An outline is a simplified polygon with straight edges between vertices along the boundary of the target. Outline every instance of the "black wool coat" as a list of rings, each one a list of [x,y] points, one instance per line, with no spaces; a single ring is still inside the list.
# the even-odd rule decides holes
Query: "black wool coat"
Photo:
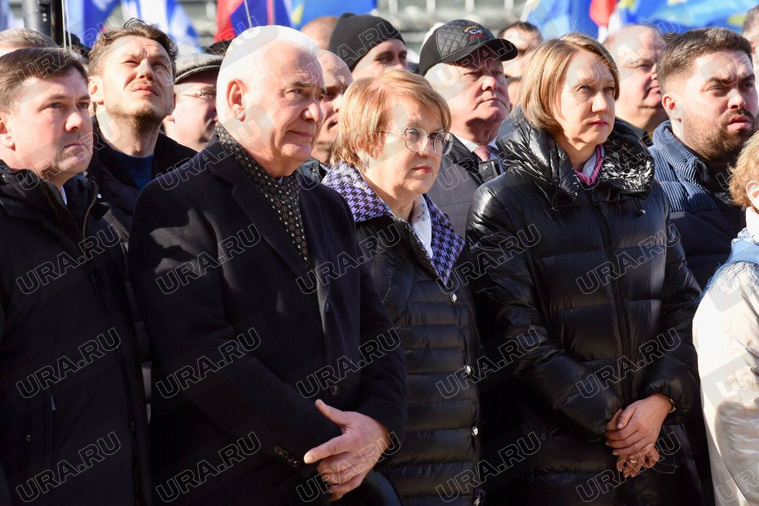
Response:
[[[365,266],[352,265],[359,256],[352,217],[343,200],[332,190],[297,176],[302,185],[299,202],[311,260],[307,268],[272,209],[250,177],[215,139],[187,165],[148,184],[138,199],[130,245],[130,273],[150,338],[153,361],[153,412],[151,426],[156,503],[181,504],[320,504],[327,500],[313,465],[304,465],[303,456],[310,449],[340,435],[340,428],[317,410],[313,402],[318,398],[341,410],[358,411],[382,423],[400,441],[406,426],[406,391],[404,354]]]

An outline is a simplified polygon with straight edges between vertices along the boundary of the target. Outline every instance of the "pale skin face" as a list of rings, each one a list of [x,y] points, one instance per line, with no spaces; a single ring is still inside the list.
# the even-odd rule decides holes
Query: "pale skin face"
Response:
[[[354,81],[347,66],[339,57],[327,51],[320,51],[319,61],[323,70],[324,82],[326,93],[320,104],[324,119],[324,123],[314,148],[313,156],[322,162],[327,163],[337,136],[342,98],[349,85]]]
[[[503,64],[491,50],[482,47],[456,63],[435,65],[426,75],[436,91],[444,97],[451,111],[452,119],[451,132],[464,139],[480,144],[488,144],[494,139],[500,126],[510,110],[510,104],[507,86],[503,71]]]
[[[617,113],[618,117],[650,133],[667,117],[661,102],[662,97],[659,86],[657,71],[657,64],[665,45],[663,38],[654,30],[644,27],[627,29],[615,42],[612,54],[620,72],[620,94],[617,103]]]
[[[395,215],[403,219],[408,219],[416,199],[430,190],[438,173],[442,157],[433,153],[431,139],[422,152],[413,152],[407,148],[402,133],[410,126],[423,128],[429,135],[444,130],[439,114],[416,102],[397,98],[389,108],[390,122],[381,130],[393,133],[384,135],[385,142],[380,151],[375,157],[369,157],[369,165],[364,174],[364,178],[390,208]]]
[[[518,52],[517,57],[504,63],[504,72],[507,77],[521,77],[527,64],[530,60],[532,56],[532,52],[543,40],[540,33],[527,31],[517,27],[515,27],[506,31],[500,38],[510,41],[516,47]]]
[[[195,74],[175,85],[176,103],[173,113],[166,117],[164,121],[164,128],[167,136],[184,145],[200,151],[208,144],[218,121],[216,109],[216,87],[217,71],[207,71]]]
[[[259,73],[248,83],[239,78],[231,81],[224,92],[224,101],[240,123],[240,132],[230,131],[255,160],[273,177],[289,176],[304,162],[309,159],[323,122],[323,116],[319,105],[325,94],[323,77],[319,60],[304,51],[291,46],[270,44],[264,51],[262,59],[273,58],[283,63],[278,67]]]
[[[139,123],[158,125],[173,110],[174,102],[173,79],[170,58],[166,51],[158,42],[138,36],[129,36],[117,39],[109,49],[100,74],[89,77],[89,90],[94,102],[112,118],[129,122],[135,121]]]
[[[607,139],[613,128],[615,111],[615,85],[612,73],[604,61],[598,56],[587,51],[578,51],[570,60],[559,95],[554,119],[559,123],[561,131],[554,135],[560,146],[567,152],[574,168],[580,170],[593,153],[596,147]]]
[[[67,76],[42,79],[30,78],[24,81],[14,109],[0,113],[0,156],[13,169],[29,169],[60,188],[67,180],[86,170],[92,155],[92,122],[88,112],[90,101],[85,78],[73,69]]]
[[[663,105],[671,120],[674,135],[705,160],[717,166],[723,166],[735,161],[743,146],[756,129],[756,116],[759,108],[753,67],[748,55],[740,51],[722,51],[701,56],[694,61],[691,74],[672,79],[663,98]]]
[[[385,68],[396,68],[406,70],[408,69],[407,59],[407,52],[405,44],[397,39],[392,39],[383,42],[374,47],[357,63],[352,72],[354,80],[362,78],[375,78],[379,76]]]
[[[746,188],[747,195],[752,205],[755,209],[759,209],[759,182],[755,180],[752,180],[747,183]]]

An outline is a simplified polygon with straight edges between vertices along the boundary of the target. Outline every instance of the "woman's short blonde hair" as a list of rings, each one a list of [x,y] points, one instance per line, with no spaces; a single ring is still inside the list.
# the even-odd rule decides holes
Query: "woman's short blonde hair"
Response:
[[[561,129],[555,118],[560,93],[565,81],[567,68],[572,57],[580,51],[587,51],[598,56],[598,60],[607,66],[612,73],[615,85],[614,99],[619,97],[619,74],[611,55],[603,45],[591,37],[577,33],[570,33],[560,38],[547,40],[535,49],[532,57],[525,70],[522,80],[520,102],[525,118],[536,127],[554,134]]]
[[[753,207],[755,211],[759,211],[752,203],[749,198],[747,192],[746,187],[749,182],[753,180],[759,182],[759,132],[756,132],[744,146],[735,165],[731,170],[729,189],[732,200],[734,204],[743,208]]]
[[[354,167],[361,167],[362,161],[359,154],[364,153],[375,156],[380,152],[384,143],[384,138],[381,132],[388,124],[392,106],[396,100],[401,99],[418,103],[431,112],[439,114],[444,130],[449,130],[451,122],[451,113],[445,99],[435,91],[423,77],[404,70],[394,69],[387,69],[377,78],[368,78],[360,79],[350,85],[343,99],[340,112],[338,135],[332,152],[331,161],[332,166],[342,162]]]

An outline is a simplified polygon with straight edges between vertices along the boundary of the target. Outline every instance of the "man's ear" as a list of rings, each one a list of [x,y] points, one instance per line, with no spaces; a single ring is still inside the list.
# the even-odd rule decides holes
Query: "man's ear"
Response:
[[[12,123],[10,120],[10,115],[6,112],[0,112],[0,145],[4,148],[12,150],[15,149],[15,141],[13,132]]]
[[[238,121],[243,121],[245,117],[244,85],[239,79],[235,79],[230,81],[225,91],[225,98],[228,108],[233,114]]]
[[[103,95],[102,91],[103,87],[102,78],[96,75],[92,75],[88,77],[88,91],[90,95],[92,102],[98,105],[103,105]]]
[[[679,95],[675,93],[667,93],[662,96],[662,105],[670,120],[679,122],[682,118],[682,101]]]

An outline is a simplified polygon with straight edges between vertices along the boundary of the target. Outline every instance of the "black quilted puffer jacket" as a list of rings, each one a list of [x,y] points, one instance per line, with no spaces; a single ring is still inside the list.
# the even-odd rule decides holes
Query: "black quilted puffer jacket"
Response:
[[[660,186],[653,179],[653,161],[630,128],[618,124],[604,145],[604,160],[597,181],[590,189],[580,183],[567,156],[548,133],[533,128],[517,109],[514,113],[515,130],[509,139],[499,140],[507,173],[483,185],[475,194],[467,229],[467,241],[477,265],[489,266],[473,279],[480,335],[488,358],[499,367],[492,389],[516,380],[523,401],[516,406],[507,387],[498,401],[507,409],[519,409],[519,437],[540,442],[527,453],[526,473],[488,494],[504,498],[504,503],[523,505],[700,505],[702,501],[683,418],[701,414],[691,409],[699,395],[696,354],[691,339],[691,322],[699,292],[669,219],[669,204]],[[615,468],[616,458],[604,443],[605,428],[617,410],[655,393],[665,394],[677,409],[666,418],[660,436],[661,463],[625,481]],[[492,447],[488,459],[499,454]]]
[[[356,221],[356,233],[364,261],[368,262],[373,280],[388,315],[396,326],[406,355],[408,395],[408,423],[404,440],[398,448],[391,448],[376,468],[388,477],[406,506],[480,505],[481,492],[478,487],[477,463],[479,458],[479,399],[477,385],[464,376],[474,371],[478,342],[472,296],[466,285],[450,290],[455,263],[463,260],[463,240],[456,235],[442,212],[430,205],[433,257],[428,255],[407,222],[393,217],[385,205],[355,170],[344,165],[339,165],[329,171],[323,183],[335,189],[346,199]]]

